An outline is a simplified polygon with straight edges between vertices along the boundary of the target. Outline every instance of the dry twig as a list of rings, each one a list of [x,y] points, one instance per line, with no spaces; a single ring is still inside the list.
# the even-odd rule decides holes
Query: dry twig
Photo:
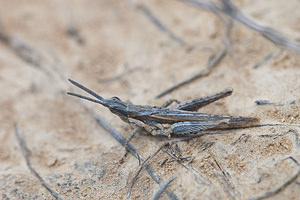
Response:
[[[272,52],[269,53],[257,62],[254,64],[253,69],[257,69],[258,67],[272,59],[275,55],[276,53],[272,51]]]
[[[31,165],[29,157],[30,157],[30,151],[29,151],[25,142],[22,134],[16,122],[15,124],[15,133],[20,145],[22,153],[26,161],[27,166],[31,172],[35,175],[43,186],[57,199],[62,200],[64,199],[50,187],[39,174]]]
[[[280,33],[272,28],[260,25],[256,22],[250,19],[241,12],[238,9],[230,0],[220,0],[221,2],[221,6],[219,6],[212,2],[204,2],[196,0],[180,0],[182,1],[190,3],[201,8],[209,10],[214,13],[222,13],[243,24],[247,27],[261,34],[269,40],[275,44],[300,54],[300,46],[297,42],[290,40],[286,38]]]
[[[291,130],[288,131],[282,134],[270,135],[268,134],[264,135],[260,135],[260,137],[265,137],[275,139],[279,137],[281,137],[290,133],[294,133],[295,137],[296,146],[299,147],[300,147],[299,134],[296,130],[291,129]]]
[[[222,185],[225,192],[227,192],[228,196],[232,199],[236,199],[236,195],[235,188],[230,178],[230,176],[228,172],[223,169],[223,167],[221,165],[216,159],[214,155],[212,155],[212,157],[217,166],[217,167],[221,172],[222,173],[218,173],[214,172],[215,176],[217,176],[221,177],[221,185]]]
[[[131,75],[135,72],[138,72],[136,71],[143,69],[139,67],[134,67],[130,69],[129,69],[122,73],[121,74],[110,77],[105,78],[101,78],[97,81],[100,83],[110,83],[114,81],[120,81],[122,79],[126,76]]]
[[[44,71],[49,74],[45,69],[41,68],[42,58],[41,54],[39,53],[30,46],[22,41],[14,37],[8,35],[0,30],[0,41],[15,52],[16,55],[26,62]]]
[[[140,3],[140,4],[137,5],[137,8],[142,11],[145,16],[149,18],[153,24],[159,28],[159,30],[163,31],[163,32],[167,33],[170,38],[175,41],[181,45],[184,45],[185,43],[182,39],[177,36],[160,21],[158,17],[156,17],[146,5]]]
[[[175,85],[157,95],[155,98],[160,98],[173,91],[185,85],[190,83],[195,80],[209,75],[214,67],[216,67],[225,56],[227,53],[227,49],[225,49],[219,53],[214,59],[209,59],[209,60],[205,68],[197,74],[190,78]]]
[[[165,145],[162,145],[155,153],[150,156],[140,164],[140,167],[133,179],[131,183],[128,191],[127,196],[128,198],[131,194],[132,188],[138,177],[138,176],[146,163],[148,163],[150,160],[151,159],[157,155],[158,153]]]
[[[127,198],[130,197],[133,186],[136,181],[138,177],[138,176],[142,170],[144,166],[145,163],[148,162],[149,158],[150,160],[150,155],[147,159],[142,162],[139,168],[136,173],[136,174],[132,180],[129,187],[127,195]]]
[[[269,190],[264,193],[254,196],[248,199],[251,200],[259,200],[267,198],[275,195],[284,189],[289,185],[296,180],[300,173],[300,165],[297,160],[292,157],[288,157],[297,164],[298,168],[293,174],[292,176],[282,183],[279,184],[275,186]]]
[[[167,187],[169,184],[171,182],[175,179],[176,175],[174,175],[172,176],[165,181],[161,186],[157,192],[156,192],[152,198],[152,200],[157,200],[159,199],[161,195]]]

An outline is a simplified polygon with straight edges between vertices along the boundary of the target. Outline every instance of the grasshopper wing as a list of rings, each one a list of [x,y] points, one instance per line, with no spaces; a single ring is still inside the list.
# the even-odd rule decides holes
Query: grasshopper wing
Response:
[[[213,118],[206,121],[186,121],[175,123],[171,125],[171,129],[173,134],[182,135],[193,133],[206,130],[212,129],[217,130],[221,129],[240,128],[252,126],[258,123],[260,121],[256,118],[246,117],[238,117],[224,116],[224,118],[223,119],[221,115],[218,115],[219,118],[217,118],[213,119]]]
[[[201,121],[205,122],[210,120],[213,119],[221,119],[230,118],[230,116],[226,116],[210,114],[194,112],[190,111],[186,111],[173,109],[161,109],[161,110],[154,112],[150,113],[152,114],[148,116],[154,120],[164,121],[173,122],[194,121]]]

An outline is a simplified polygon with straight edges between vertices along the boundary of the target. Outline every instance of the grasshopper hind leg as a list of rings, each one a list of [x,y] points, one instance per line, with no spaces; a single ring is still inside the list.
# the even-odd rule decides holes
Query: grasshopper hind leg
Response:
[[[197,98],[189,100],[183,102],[178,104],[175,108],[175,109],[179,110],[192,111],[196,111],[202,107],[203,107],[220,99],[231,95],[233,91],[233,89],[232,88],[228,88],[226,89],[213,95]]]

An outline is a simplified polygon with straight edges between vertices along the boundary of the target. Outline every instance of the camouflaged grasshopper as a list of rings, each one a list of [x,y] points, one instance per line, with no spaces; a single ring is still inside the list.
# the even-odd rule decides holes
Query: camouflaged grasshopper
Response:
[[[194,112],[200,108],[220,99],[231,95],[233,90],[229,88],[217,94],[200,98],[193,99],[180,103],[174,108],[167,108],[166,106],[170,105],[174,100],[169,101],[161,107],[154,107],[146,105],[135,105],[131,103],[122,101],[117,97],[113,97],[110,99],[105,99],[89,89],[74,81],[69,79],[71,83],[98,99],[95,99],[70,92],[67,93],[67,94],[88,100],[102,105],[109,108],[111,112],[119,116],[124,121],[142,128],[153,135],[161,135],[170,137],[172,134],[179,135],[185,135],[207,130],[215,130],[239,128],[249,127],[258,124],[259,120],[258,118],[249,117],[231,116],[218,115]]]

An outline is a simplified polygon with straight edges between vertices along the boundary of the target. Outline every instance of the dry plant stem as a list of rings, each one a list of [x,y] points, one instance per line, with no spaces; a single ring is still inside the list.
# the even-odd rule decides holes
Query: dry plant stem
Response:
[[[146,160],[143,161],[140,166],[136,173],[136,174],[132,180],[128,190],[127,197],[127,198],[130,197],[133,186],[136,181],[138,177],[138,176],[142,170],[144,166],[145,163],[148,162],[149,158],[150,160],[150,155]]]
[[[165,153],[171,157],[173,160],[174,158],[174,162],[175,161],[181,165],[186,169],[188,170],[189,169],[188,166],[183,163],[182,160],[171,153],[166,150],[165,149]]]
[[[171,140],[172,143],[183,141],[187,141],[195,138],[201,137],[205,135],[217,134],[215,133],[217,132],[206,132],[197,134],[189,135],[183,137],[172,139]]]
[[[115,81],[119,81],[125,77],[126,76],[132,75],[134,72],[138,72],[136,71],[143,69],[140,67],[134,67],[130,69],[129,69],[126,71],[118,75],[112,77],[106,78],[102,78],[97,81],[100,83],[110,83]]]
[[[246,143],[250,136],[245,134],[242,134],[238,137],[240,138],[238,138],[233,142],[230,144],[234,146],[235,145],[238,143],[241,143],[239,142],[244,141]]]
[[[224,58],[227,53],[227,49],[225,49],[217,55],[213,60],[209,60],[205,68],[201,72],[186,80],[179,83],[164,91],[157,95],[155,98],[160,98],[173,91],[185,85],[190,83],[195,80],[209,75],[214,67],[216,67],[220,61]]]
[[[242,65],[242,64],[238,57],[234,51],[232,47],[232,45],[230,39],[230,33],[233,26],[233,22],[232,19],[227,19],[226,23],[225,21],[226,27],[226,28],[224,40],[225,45],[227,49],[227,51],[237,62],[241,67]]]
[[[249,128],[262,127],[266,127],[271,126],[269,127],[276,126],[281,127],[279,126],[286,127],[296,127],[300,128],[300,124],[260,124],[258,125],[254,125],[250,127],[246,127],[244,128]]]
[[[236,199],[235,190],[235,189],[231,181],[230,176],[223,168],[220,163],[216,160],[215,156],[212,153],[212,157],[217,166],[217,168],[221,171],[221,175],[214,172],[214,173],[216,177],[219,176],[222,178],[221,181],[221,183],[225,192],[227,192],[228,196],[232,199]]]
[[[300,173],[300,167],[298,161],[293,158],[294,157],[288,157],[290,158],[298,165],[298,169],[295,171],[291,177],[282,183],[272,188],[264,193],[261,194],[253,197],[249,198],[249,200],[259,200],[267,198],[275,195],[284,189],[289,185],[296,180]]]
[[[161,195],[165,190],[169,184],[171,182],[175,179],[176,175],[174,175],[172,176],[165,181],[161,186],[157,192],[156,192],[152,198],[152,200],[157,200],[159,199]]]
[[[178,163],[182,166],[187,170],[189,170],[197,176],[198,176],[198,177],[203,183],[207,184],[211,184],[211,181],[207,179],[205,180],[204,176],[197,170],[192,167],[189,164],[192,162],[193,158],[190,163],[189,161],[187,164],[184,164],[181,160],[177,158],[173,155],[171,154],[167,151],[165,151],[167,154],[168,155],[172,158]],[[174,144],[173,143],[180,141],[185,141],[183,140],[172,140],[168,143]],[[191,137],[182,137],[185,138],[187,140],[191,139]]]
[[[208,75],[210,74],[212,68],[214,67],[223,59],[227,52],[229,52],[234,58],[236,60],[240,63],[239,60],[233,50],[230,40],[230,33],[233,24],[231,19],[228,19],[225,24],[226,24],[226,29],[225,34],[224,41],[226,48],[226,49],[221,52],[215,59],[209,59],[208,64],[207,62],[206,68],[199,73],[188,79],[177,84],[166,90],[162,92],[154,98],[160,98],[173,91],[195,80]],[[220,18],[221,18],[217,13],[215,14]]]
[[[0,24],[0,42],[2,42],[6,47],[10,49],[22,60],[40,70],[44,73],[49,77],[53,78],[53,74],[51,73],[51,69],[55,72],[62,81],[65,81],[65,78],[63,74],[60,70],[59,67],[55,67],[60,63],[56,63],[58,62],[52,64],[47,60],[45,56],[44,56],[31,46],[23,41],[13,36],[11,36],[6,33],[1,29],[3,29]],[[48,67],[50,64],[50,68],[45,67],[45,63]],[[51,53],[53,58],[53,52],[49,52]]]
[[[140,167],[133,179],[131,183],[128,191],[127,196],[128,198],[131,194],[132,188],[138,177],[138,176],[143,168],[145,164],[149,162],[149,160],[156,156],[158,153],[165,145],[162,145],[155,153],[150,156],[145,160],[144,160],[141,165],[139,162],[140,166]]]
[[[50,75],[48,71],[47,71],[43,68],[41,68],[42,61],[42,57],[40,53],[39,53],[30,46],[27,44],[16,38],[10,36],[5,33],[0,31],[0,41],[15,52],[17,56],[18,56],[23,60],[28,63],[47,73],[47,75]]]
[[[98,124],[111,134],[121,145],[125,147],[126,143],[125,139],[116,131],[112,128],[103,120],[96,115],[92,110],[88,109],[88,110]],[[163,182],[162,180],[155,172],[148,163],[145,163],[144,166],[147,172],[151,177],[157,184],[161,184]],[[142,163],[144,160],[139,154],[135,148],[130,144],[128,144],[128,149],[130,153],[136,157],[136,158],[141,160]],[[168,190],[166,190],[168,197],[173,200],[178,200],[178,198],[172,191]]]
[[[254,64],[253,69],[257,69],[258,67],[272,59],[275,55],[276,53],[273,51],[269,53],[261,59],[256,63]]]
[[[160,30],[166,33],[171,39],[175,41],[179,44],[181,45],[185,45],[185,43],[182,39],[177,36],[163,24],[159,18],[154,15],[148,7],[141,3],[137,5],[137,8],[142,11],[145,16],[149,18],[153,24],[159,28],[159,30]]]
[[[31,172],[35,175],[43,186],[57,199],[62,200],[64,199],[50,187],[39,174],[31,165],[29,157],[30,157],[30,152],[27,147],[21,132],[16,122],[14,126],[15,130],[15,133],[20,145],[22,153],[26,161],[27,166]]]
[[[300,45],[296,42],[288,39],[283,36],[277,31],[269,27],[263,26],[245,16],[244,14],[240,12],[234,4],[229,0],[220,0],[222,4],[223,5],[219,6],[212,2],[203,2],[196,0],[180,0],[182,1],[190,3],[194,5],[211,11],[215,13],[222,13],[243,24],[249,28],[261,34],[269,40],[275,44],[300,54]]]
[[[265,137],[275,139],[279,137],[281,137],[290,133],[294,133],[295,137],[296,145],[298,147],[300,147],[299,137],[299,133],[295,130],[292,130],[292,129],[282,134],[270,135],[269,134],[265,135],[260,135],[260,137]]]

